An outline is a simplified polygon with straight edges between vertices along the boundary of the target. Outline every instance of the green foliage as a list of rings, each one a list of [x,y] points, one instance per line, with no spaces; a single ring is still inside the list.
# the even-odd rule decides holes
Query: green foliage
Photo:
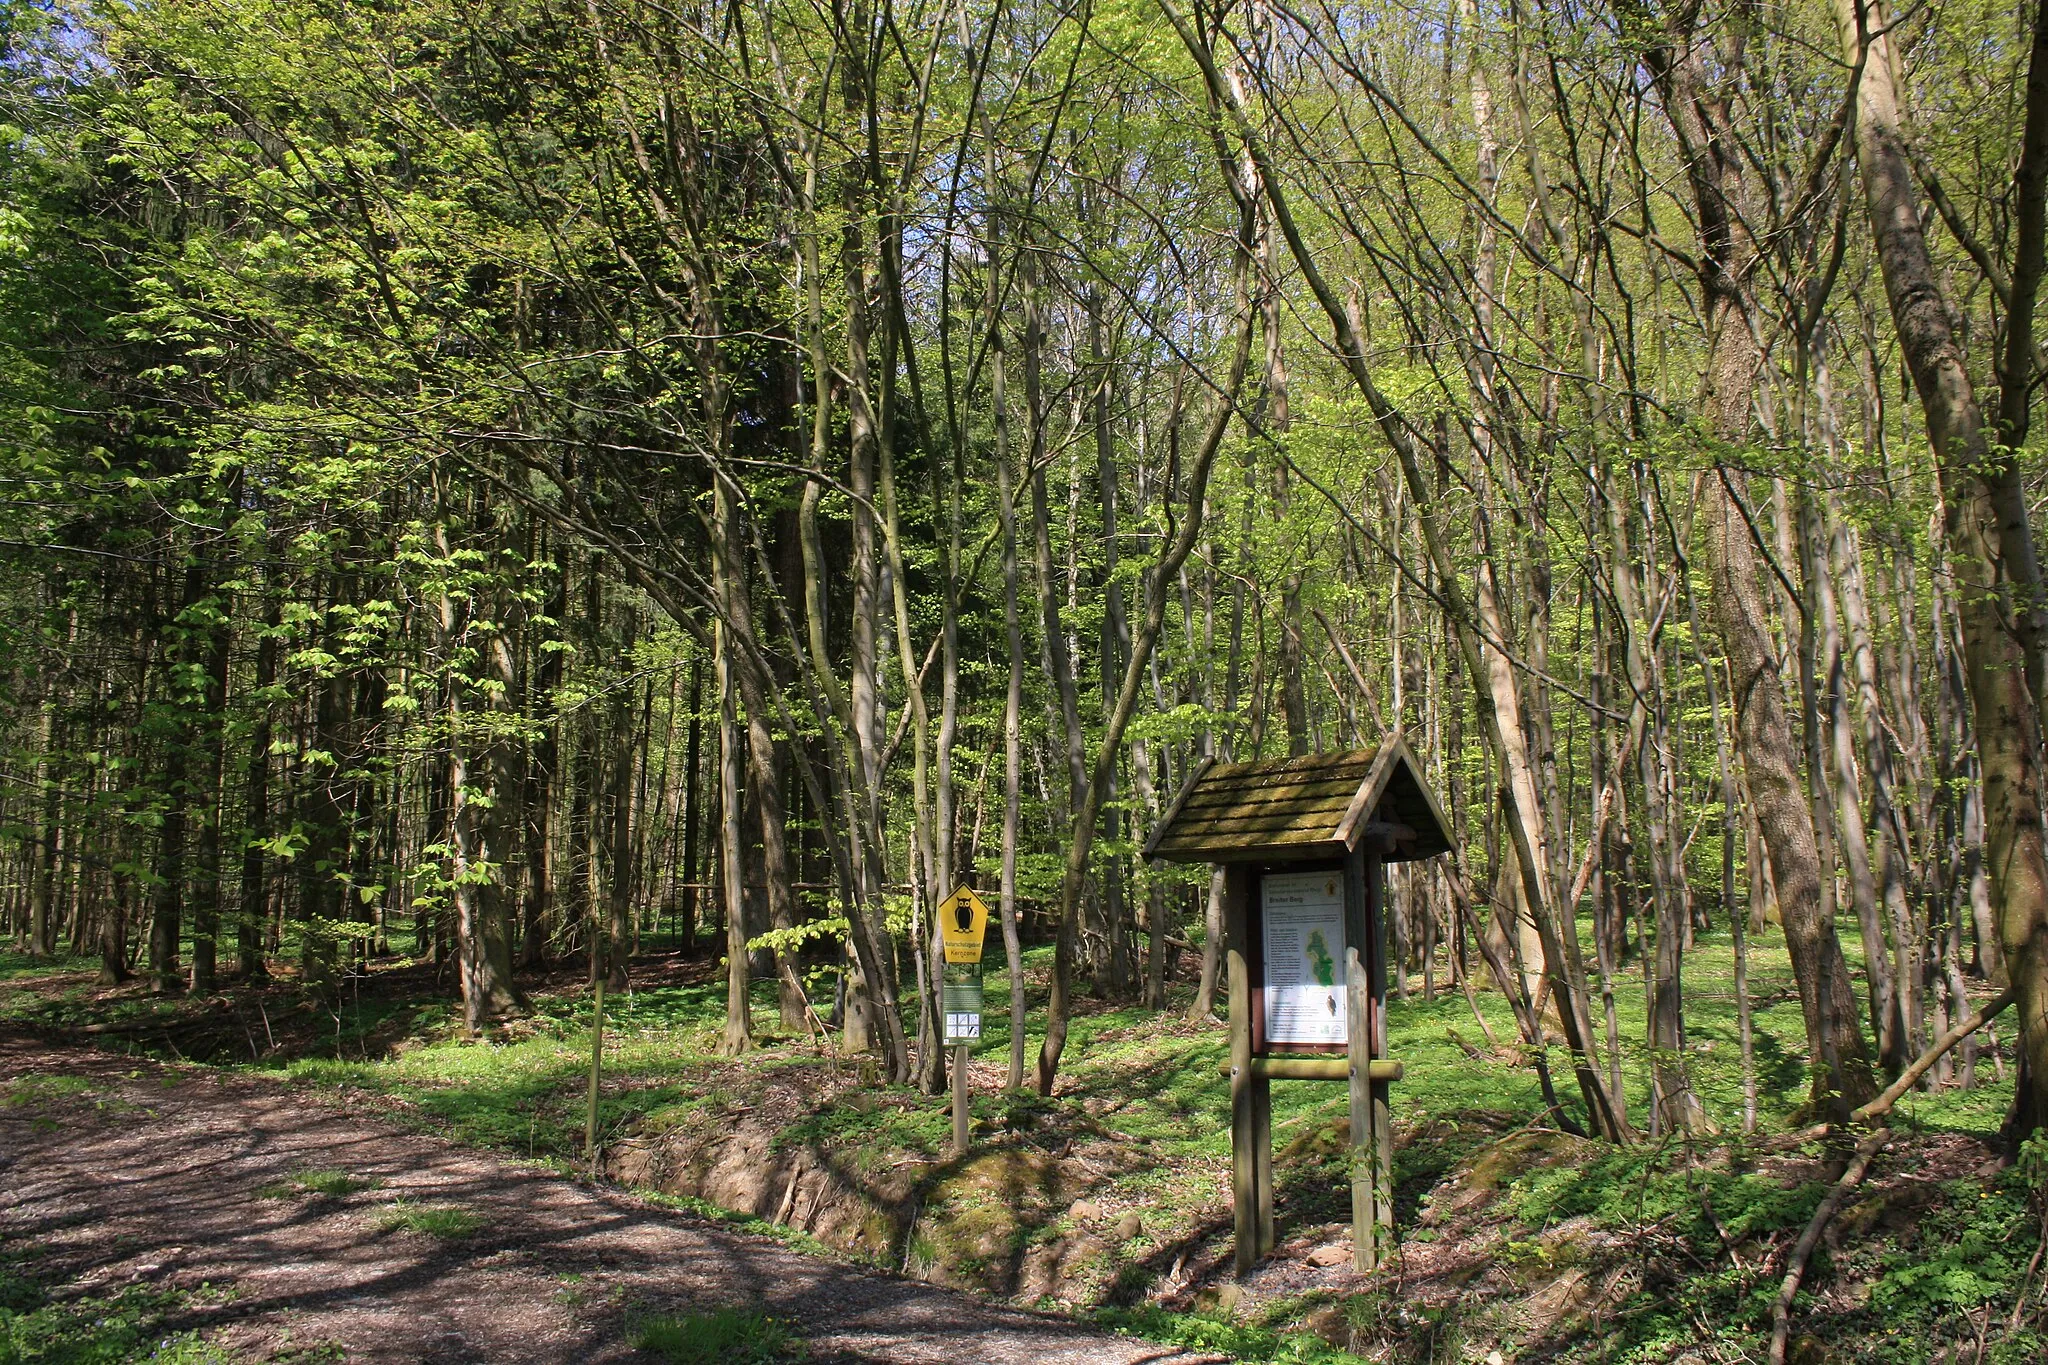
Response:
[[[88,1094],[94,1089],[87,1077],[63,1074],[32,1073],[10,1079],[0,1087],[0,1101],[12,1106],[29,1107],[46,1105]]]
[[[54,958],[35,956],[0,948],[0,981],[91,969],[97,965],[96,959],[66,955]]]
[[[1732,1240],[1805,1225],[1826,1190],[1815,1183],[1788,1189],[1779,1180],[1756,1172],[1697,1168],[1690,1152],[1646,1147],[1611,1151],[1521,1174],[1512,1181],[1506,1205],[1520,1222],[1535,1229],[1573,1217],[1590,1216],[1606,1226],[1625,1227],[1678,1218],[1711,1234],[1708,1217],[1716,1218]]]
[[[382,1232],[418,1232],[446,1241],[463,1240],[476,1234],[486,1223],[479,1214],[455,1206],[439,1205],[421,1205],[399,1200],[380,1212],[376,1219],[376,1227]]]
[[[634,1346],[675,1365],[773,1365],[803,1358],[803,1344],[787,1324],[756,1309],[722,1308],[704,1312],[643,1318],[633,1327]]]
[[[267,1184],[259,1193],[264,1198],[288,1198],[302,1194],[313,1194],[328,1197],[339,1197],[377,1187],[380,1182],[374,1179],[357,1177],[345,1171],[334,1169],[317,1169],[295,1172],[288,1179]]]
[[[814,945],[844,946],[850,931],[849,920],[842,914],[824,916],[782,929],[771,929],[750,938],[747,945],[752,952],[766,949],[781,953],[796,953]]]
[[[196,1299],[192,1294],[128,1284],[116,1290],[60,1295],[0,1260],[0,1365],[115,1365],[145,1361],[169,1365],[230,1365],[234,1357],[203,1342],[195,1332],[165,1331],[164,1323]]]
[[[2042,1226],[2022,1177],[2009,1171],[1987,1188],[1972,1182],[1953,1182],[1943,1188],[1948,1198],[1917,1218],[1914,1244],[1886,1255],[1882,1274],[1872,1290],[1872,1306],[1888,1321],[1911,1324],[1936,1320],[1949,1313],[1972,1310],[1990,1301],[2005,1301],[2022,1287],[2023,1277],[2040,1241]]]
[[[1338,1349],[1312,1333],[1287,1331],[1206,1313],[1177,1313],[1151,1306],[1102,1309],[1091,1316],[1099,1325],[1133,1336],[1174,1345],[1192,1351],[1222,1354],[1241,1361],[1279,1362],[1285,1365],[1361,1365],[1361,1358]]]

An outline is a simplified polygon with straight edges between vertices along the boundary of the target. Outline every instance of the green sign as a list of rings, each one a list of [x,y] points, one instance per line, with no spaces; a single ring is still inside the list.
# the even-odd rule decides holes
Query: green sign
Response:
[[[962,972],[957,979],[944,980],[941,987],[944,1042],[949,1045],[979,1042],[984,991],[978,963],[970,972]]]

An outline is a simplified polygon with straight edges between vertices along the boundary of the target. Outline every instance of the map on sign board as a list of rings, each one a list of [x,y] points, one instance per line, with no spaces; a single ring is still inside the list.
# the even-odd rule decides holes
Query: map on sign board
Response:
[[[980,962],[988,918],[988,909],[971,888],[962,886],[939,904],[937,915],[943,940],[945,962],[952,964],[970,964]]]
[[[1328,871],[1266,875],[1261,881],[1264,969],[1264,1038],[1269,1045],[1344,1044],[1347,1040],[1345,961],[1346,944],[1341,873]]]

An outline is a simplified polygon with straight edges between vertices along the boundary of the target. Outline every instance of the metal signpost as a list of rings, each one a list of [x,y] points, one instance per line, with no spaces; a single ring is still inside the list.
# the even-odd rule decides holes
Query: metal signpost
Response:
[[[938,917],[944,952],[941,993],[944,1042],[953,1048],[952,1103],[954,1156],[964,1154],[968,1146],[969,1128],[967,1063],[972,1046],[980,1040],[983,995],[981,960],[989,910],[970,887],[961,886],[938,906]]]

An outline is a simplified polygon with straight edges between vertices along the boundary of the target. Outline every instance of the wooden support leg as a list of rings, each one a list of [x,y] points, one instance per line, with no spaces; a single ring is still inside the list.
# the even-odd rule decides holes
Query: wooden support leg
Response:
[[[1347,946],[1347,1017],[1350,1064],[1348,1074],[1354,1266],[1361,1273],[1375,1269],[1379,1263],[1378,1208],[1376,1173],[1380,1164],[1374,1119],[1374,1091],[1381,1088],[1370,1081],[1369,975],[1356,946]]]
[[[1369,933],[1372,950],[1367,977],[1371,1002],[1369,1040],[1370,1057],[1376,1060],[1385,1057],[1388,1047],[1386,1024],[1389,914],[1387,910],[1385,865],[1380,857],[1368,851],[1363,868],[1370,914]],[[1370,1113],[1373,1187],[1372,1216],[1376,1264],[1384,1264],[1392,1257],[1394,1224],[1392,1167],[1393,1143],[1390,1108],[1390,1086],[1387,1080],[1370,1081]]]
[[[1262,1173],[1270,1177],[1270,1084],[1252,1075],[1251,987],[1245,937],[1247,930],[1245,879],[1235,868],[1226,876],[1224,914],[1227,943],[1227,975],[1232,1123],[1232,1190],[1236,1273],[1247,1275],[1262,1254],[1260,1223]],[[1265,1124],[1260,1122],[1260,1109],[1268,1114]]]
[[[952,1156],[963,1156],[968,1152],[970,1127],[968,1070],[969,1046],[961,1043],[953,1048],[952,1069],[952,1103],[953,1137]]]
[[[1232,1106],[1232,1179],[1235,1267],[1240,1276],[1248,1273],[1259,1258],[1259,1163],[1257,1159],[1257,1125],[1254,1114],[1254,1095],[1257,1084],[1247,1065],[1233,1067],[1231,1078]]]
[[[1375,1235],[1381,1261],[1386,1260],[1393,1246],[1392,1230],[1394,1221],[1392,1156],[1393,1148],[1390,1107],[1390,1084],[1385,1081],[1371,1081],[1372,1134],[1374,1151],[1373,1179]]]
[[[1255,1075],[1251,1083],[1252,1151],[1254,1172],[1256,1218],[1255,1259],[1262,1259],[1273,1252],[1277,1245],[1275,1224],[1271,1124],[1271,1081],[1265,1075]]]

